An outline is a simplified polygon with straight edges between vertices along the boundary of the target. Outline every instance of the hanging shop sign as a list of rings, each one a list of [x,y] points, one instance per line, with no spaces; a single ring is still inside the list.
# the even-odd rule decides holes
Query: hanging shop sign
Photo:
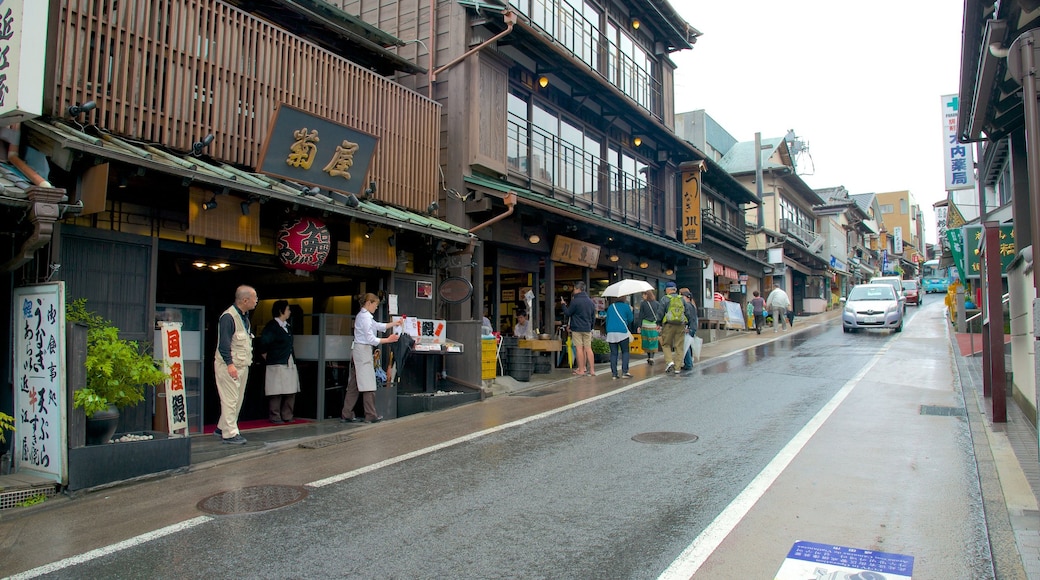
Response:
[[[945,189],[949,191],[965,189],[974,189],[975,185],[974,163],[971,145],[959,142],[957,135],[958,131],[959,97],[955,94],[941,96],[943,123],[943,153],[945,173]]]
[[[283,227],[278,234],[276,241],[277,254],[281,262],[290,269],[312,272],[320,268],[324,263],[329,253],[331,244],[329,230],[322,221],[315,218],[305,217]]]
[[[701,243],[701,174],[705,166],[703,161],[693,163],[687,163],[680,165],[682,180],[681,202],[682,206],[682,240],[684,244],[696,244]]]
[[[724,265],[716,261],[713,265],[713,272],[715,276],[727,278],[733,280],[739,280],[739,273],[735,268]]]
[[[271,123],[258,168],[262,173],[349,194],[360,195],[366,188],[368,170],[378,142],[378,138],[281,103]]]
[[[979,278],[981,271],[979,251],[983,230],[981,225],[963,226],[963,241],[964,271],[967,278]],[[1000,225],[999,238],[1000,243],[998,251],[1000,258],[1002,276],[1006,276],[1008,268],[1016,255],[1013,229],[1014,225]]]
[[[34,118],[42,114],[45,83],[43,81],[47,52],[46,47],[47,35],[39,32],[47,30],[49,2],[36,0],[8,0],[3,2],[2,23],[0,27],[0,102],[0,118],[8,125]]]
[[[551,256],[552,260],[559,262],[594,268],[598,265],[600,250],[600,246],[563,236],[558,235],[555,237]]]

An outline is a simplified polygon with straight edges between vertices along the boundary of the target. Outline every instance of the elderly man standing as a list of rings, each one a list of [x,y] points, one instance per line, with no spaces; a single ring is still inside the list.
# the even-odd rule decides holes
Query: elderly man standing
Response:
[[[785,331],[788,329],[788,320],[786,314],[791,305],[789,297],[786,292],[782,289],[778,283],[774,283],[773,288],[766,301],[766,310],[773,312],[773,323],[774,333],[778,332],[778,325],[782,324]]]
[[[238,416],[242,405],[250,367],[252,360],[252,335],[248,315],[257,305],[258,297],[254,288],[244,285],[238,287],[235,294],[235,303],[221,314],[218,323],[218,343],[214,361],[215,378],[221,405],[221,412],[215,433],[226,444],[243,445],[248,441],[240,435],[237,423]]]

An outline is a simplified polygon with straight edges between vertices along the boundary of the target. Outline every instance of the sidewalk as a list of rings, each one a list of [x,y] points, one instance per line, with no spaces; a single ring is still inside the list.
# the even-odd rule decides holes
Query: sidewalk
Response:
[[[608,365],[599,365],[596,378],[574,378],[566,368],[532,376],[532,382],[510,384],[511,393],[433,413],[423,413],[377,424],[342,424],[336,420],[248,431],[248,446],[222,445],[212,434],[192,437],[192,464],[160,505],[149,501],[149,526],[169,525],[183,517],[183,505],[191,505],[206,494],[228,488],[230,471],[236,480],[247,481],[265,472],[266,455],[297,447],[316,449],[349,441],[364,451],[341,459],[344,471],[511,421],[617,389],[621,381],[611,381]],[[947,328],[945,337],[929,336],[929,341],[946,341],[946,355],[954,357],[955,367],[936,377],[936,385],[924,385],[923,402],[936,405],[947,399],[965,408],[986,515],[985,528],[998,577],[1040,579],[1040,517],[1036,499],[1040,484],[1036,433],[1015,405],[1009,401],[1007,425],[992,425],[985,412],[988,402],[981,397],[981,357],[959,357],[953,332]],[[64,526],[70,535],[80,525],[109,530],[105,520],[120,521],[138,517],[132,499],[161,486],[169,474],[107,487],[104,493],[83,492],[55,497],[37,506],[3,510],[0,519],[0,546],[10,548],[8,565],[23,571],[73,554],[56,539],[39,538],[30,555],[10,535],[20,526]],[[769,554],[791,546],[784,538],[794,525],[806,525],[809,514],[791,515],[791,500],[828,482],[823,475],[837,471],[835,455],[841,456],[836,437],[857,437],[839,429],[838,434],[815,438],[815,454],[808,449],[802,459],[810,463],[801,470],[790,470],[796,495],[785,498],[782,485],[772,488],[760,507],[765,510],[773,503],[772,527],[754,528],[760,545],[731,546],[723,542],[714,558],[723,557],[729,549],[733,561],[749,559],[738,554]],[[701,363],[826,324],[836,324],[841,311],[833,310],[823,314],[797,319],[795,327],[785,333],[743,333],[703,345]],[[856,417],[890,415],[891,398],[852,399],[840,408],[854,417],[827,422],[832,430],[860,421]],[[918,513],[938,500],[911,496],[900,502],[915,512],[899,518],[920,518],[936,529],[954,524],[957,514],[940,509]],[[915,376],[921,360],[901,360],[912,353],[892,353],[903,376],[896,382],[922,382]],[[837,484],[835,504],[859,509],[860,490]],[[661,373],[634,356],[632,372],[638,379]],[[853,466],[887,475],[894,468],[884,462]],[[893,443],[930,448],[927,430],[918,441],[903,437]],[[300,473],[282,474],[286,480],[311,481],[306,464],[300,464]],[[849,520],[857,514],[825,512],[811,515],[831,520]],[[775,573],[778,561],[767,561],[748,577],[761,577],[764,570]],[[95,510],[107,498],[121,509],[102,515]],[[801,539],[839,542],[844,539],[837,533]],[[883,385],[892,396],[907,398],[906,389]],[[933,424],[948,429],[957,419],[943,417]],[[966,510],[972,498],[958,498],[953,503]],[[900,344],[916,345],[915,338],[903,333]],[[890,479],[887,491],[898,494],[903,490],[892,488],[899,480]],[[97,541],[114,543],[126,538],[115,535]],[[906,422],[907,417],[885,417],[884,421]],[[364,443],[378,439],[380,444],[370,449]],[[941,495],[945,489],[939,486],[930,495]],[[930,537],[921,537],[922,553]],[[939,354],[935,365],[948,365]],[[899,411],[915,417],[917,409]],[[853,547],[881,549],[849,543]],[[941,329],[941,320],[930,323]],[[955,452],[963,459],[963,448]],[[130,529],[114,533],[135,533]]]

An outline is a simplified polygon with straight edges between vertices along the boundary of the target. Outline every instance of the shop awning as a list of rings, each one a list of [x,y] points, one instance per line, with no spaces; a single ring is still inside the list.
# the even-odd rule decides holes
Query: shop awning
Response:
[[[248,172],[226,164],[214,164],[193,156],[182,156],[163,150],[155,144],[134,143],[103,133],[99,136],[88,134],[58,120],[36,119],[22,123],[23,127],[29,129],[29,142],[35,148],[44,152],[57,164],[68,170],[73,160],[68,151],[77,151],[101,158],[174,176],[193,183],[200,183],[241,193],[297,204],[394,228],[432,235],[438,238],[465,244],[477,238],[465,229],[436,218],[360,199],[357,207],[348,207],[344,202],[347,197],[335,192],[323,192],[324,199],[304,194],[303,188],[262,174]]]
[[[682,255],[704,260],[709,256],[704,252],[674,240],[656,236],[644,231],[606,219],[589,211],[577,208],[570,204],[542,196],[527,189],[521,188],[509,183],[498,181],[475,174],[465,177],[465,182],[501,193],[515,192],[519,198],[523,199],[526,205],[539,208],[572,219],[576,218],[591,224],[623,234],[676,252]]]

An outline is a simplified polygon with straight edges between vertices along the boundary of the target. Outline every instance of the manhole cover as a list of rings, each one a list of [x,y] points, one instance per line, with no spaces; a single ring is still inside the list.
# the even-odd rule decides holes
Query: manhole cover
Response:
[[[965,408],[960,407],[934,406],[930,405],[920,405],[920,415],[954,416],[965,416]]]
[[[345,442],[353,439],[350,435],[343,433],[334,436],[303,442],[298,445],[300,448],[309,449],[318,449]]]
[[[674,444],[694,442],[698,440],[698,436],[690,433],[678,432],[649,432],[635,435],[631,438],[635,441],[643,443],[666,444]]]
[[[308,492],[304,487],[298,486],[274,485],[264,485],[247,487],[239,490],[221,492],[201,500],[197,505],[198,509],[205,512],[218,515],[226,515],[266,511],[295,503],[304,499],[308,496]]]

